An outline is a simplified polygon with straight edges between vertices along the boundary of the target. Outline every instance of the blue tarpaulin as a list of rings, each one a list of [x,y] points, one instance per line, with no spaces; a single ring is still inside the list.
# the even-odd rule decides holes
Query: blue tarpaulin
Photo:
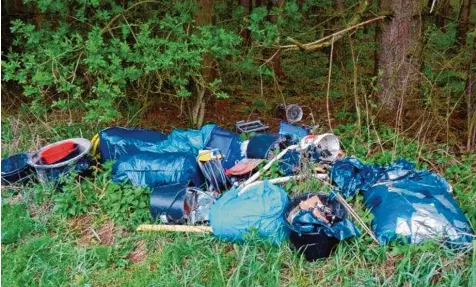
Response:
[[[116,182],[130,181],[134,186],[146,186],[152,188],[159,186],[177,183],[187,181],[192,181],[195,186],[201,186],[204,182],[203,177],[198,166],[195,156],[190,153],[181,153],[173,152],[167,153],[139,152],[132,155],[124,155],[115,162],[112,169],[112,179]]]
[[[345,196],[352,195],[361,190],[364,196],[364,202],[367,208],[371,209],[373,216],[372,227],[379,241],[384,245],[392,240],[405,241],[411,243],[419,243],[426,239],[434,239],[443,241],[452,247],[456,247],[471,243],[473,231],[467,219],[453,197],[451,187],[444,178],[428,171],[415,170],[415,165],[404,160],[400,160],[393,164],[385,167],[368,165],[362,163],[356,159],[348,158],[335,163],[331,171],[332,179]]]
[[[280,242],[288,237],[289,231],[285,223],[284,213],[288,203],[288,196],[282,188],[272,184],[268,181],[264,181],[255,186],[251,187],[244,193],[239,196],[240,189],[232,189],[224,193],[212,206],[210,210],[210,223],[213,232],[218,238],[233,241],[241,241],[246,233],[255,228],[262,237],[271,239],[275,243]]]

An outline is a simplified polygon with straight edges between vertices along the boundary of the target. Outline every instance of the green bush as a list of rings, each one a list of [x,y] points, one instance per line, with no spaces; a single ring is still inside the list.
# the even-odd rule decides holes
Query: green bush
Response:
[[[87,114],[84,120],[99,121],[110,121],[119,117],[118,104],[119,100],[128,94],[128,88],[133,87],[139,97],[143,100],[151,93],[162,93],[166,89],[179,97],[188,97],[194,84],[208,87],[211,92],[220,97],[227,97],[219,89],[220,79],[208,83],[204,81],[202,75],[202,56],[206,54],[217,60],[233,55],[240,40],[239,34],[212,25],[196,26],[193,18],[196,8],[195,1],[145,1],[120,5],[115,0],[99,1],[76,0],[72,1],[39,0],[26,2],[37,7],[44,17],[40,28],[18,19],[13,22],[12,32],[15,36],[13,48],[3,65],[3,80],[18,82],[23,88],[23,94],[33,100],[30,104],[31,110],[37,113],[45,112],[50,108],[68,109],[72,108],[86,110]],[[52,103],[48,100],[54,94]],[[73,16],[70,11],[75,11]]]

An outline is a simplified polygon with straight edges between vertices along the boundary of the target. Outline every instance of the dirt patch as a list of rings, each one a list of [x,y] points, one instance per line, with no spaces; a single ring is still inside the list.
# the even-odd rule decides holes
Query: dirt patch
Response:
[[[135,250],[130,253],[127,258],[131,260],[132,262],[137,263],[144,261],[147,257],[147,249],[146,244],[144,240],[140,240]]]
[[[99,238],[100,243],[107,246],[111,246],[113,244],[114,240],[114,223],[111,221],[107,221],[106,223],[102,225],[102,226],[98,231],[97,233]]]
[[[70,227],[73,232],[77,232],[79,235],[76,242],[80,246],[84,247],[89,246],[93,243],[96,242],[103,245],[110,246],[113,244],[114,240],[115,227],[113,221],[107,221],[98,229],[93,228],[93,218],[89,215],[81,215],[72,220],[70,224]]]
[[[92,217],[89,215],[82,215],[75,218],[70,222],[69,227],[72,232],[76,232],[80,235],[79,236],[77,240],[77,244],[81,246],[89,246],[91,243],[93,235],[92,234]]]

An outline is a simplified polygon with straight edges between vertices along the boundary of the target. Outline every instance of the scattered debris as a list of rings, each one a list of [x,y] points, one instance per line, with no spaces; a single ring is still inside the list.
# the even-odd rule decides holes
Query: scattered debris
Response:
[[[127,181],[137,186],[145,186],[152,189],[150,196],[150,213],[153,220],[160,220],[161,225],[140,225],[136,231],[211,232],[218,238],[231,241],[242,241],[245,233],[255,228],[260,235],[277,243],[289,238],[292,245],[310,261],[329,256],[339,241],[361,234],[349,219],[349,215],[377,242],[383,244],[396,240],[419,243],[426,239],[442,239],[451,247],[458,247],[470,243],[473,238],[471,226],[453,197],[451,186],[441,177],[428,171],[416,171],[414,165],[401,160],[387,167],[367,165],[354,158],[344,158],[338,137],[331,133],[313,134],[314,128],[295,124],[303,119],[302,107],[293,104],[279,106],[276,112],[281,112],[287,121],[280,121],[278,134],[259,133],[244,141],[238,135],[212,124],[203,126],[200,130],[174,130],[167,135],[158,131],[112,127],[99,132],[91,142],[83,138],[65,140],[45,146],[33,154],[20,154],[2,160],[2,183],[18,182],[28,174],[35,175],[42,181],[56,181],[60,175],[74,169],[82,173],[91,166],[89,150],[102,162],[113,159],[112,178],[115,182]],[[125,230],[116,230],[113,221],[107,221],[98,229],[93,228],[91,215],[82,215],[70,222],[71,229],[79,234],[77,242],[82,246],[88,246],[94,241],[109,246],[113,245],[115,233],[119,234]],[[290,200],[288,194],[278,185],[294,180],[302,180],[316,178],[336,189],[331,194],[323,194],[315,191],[300,195]],[[375,215],[371,231],[344,198],[353,196],[362,191],[365,205]],[[262,132],[269,128],[259,120],[248,122],[240,121],[235,124],[239,132]],[[127,256],[135,263],[145,260],[147,253],[145,241],[139,241],[135,250]],[[33,217],[51,208],[51,202],[30,213]],[[260,164],[267,160],[266,165],[259,169]],[[22,200],[20,195],[11,200]]]

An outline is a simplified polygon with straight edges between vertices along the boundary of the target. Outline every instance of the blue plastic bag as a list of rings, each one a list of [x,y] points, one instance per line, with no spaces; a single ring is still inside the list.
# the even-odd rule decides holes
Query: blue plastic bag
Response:
[[[411,170],[405,175],[390,179],[386,176],[364,193],[365,206],[372,210],[374,217],[372,228],[376,234],[378,240],[383,244],[396,240],[405,241],[411,243],[419,243],[427,239],[439,240],[451,247],[462,247],[471,243],[473,232],[468,221],[451,193],[451,188],[447,182],[439,176],[427,171],[417,171]],[[393,178],[392,170],[386,173]]]
[[[210,210],[210,223],[214,235],[221,239],[233,241],[241,241],[246,233],[255,228],[262,237],[270,239],[277,244],[288,237],[289,232],[283,216],[289,200],[285,191],[281,188],[272,184],[268,181],[264,181],[250,188],[244,193],[238,196],[240,189],[235,188],[224,193],[212,206]]]
[[[112,168],[112,178],[114,182],[130,181],[134,186],[146,186],[152,188],[159,186],[177,183],[187,181],[192,181],[195,186],[201,186],[204,182],[203,177],[197,163],[195,156],[189,153],[167,153],[139,152],[133,155],[125,155],[119,158],[114,164]]]
[[[174,129],[168,136],[160,132],[150,130],[132,129],[128,129],[119,127],[115,127],[103,130],[99,134],[99,149],[102,161],[113,160],[117,159],[124,155],[133,155],[142,152],[168,153],[173,152],[187,152],[196,155],[200,149],[203,149],[211,134],[216,125],[211,124],[203,126],[200,130],[186,130]]]
[[[404,241],[411,243],[419,243],[427,239],[441,240],[451,247],[459,247],[471,243],[473,231],[467,219],[452,195],[451,187],[444,178],[428,171],[421,171],[415,170],[415,165],[404,160],[400,160],[389,166],[367,165],[354,158],[347,158],[336,162],[331,171],[331,177],[338,190],[347,196],[351,196],[361,190],[364,196],[364,202],[367,208],[371,209],[373,216],[372,227],[380,243],[385,244],[393,240]]]

